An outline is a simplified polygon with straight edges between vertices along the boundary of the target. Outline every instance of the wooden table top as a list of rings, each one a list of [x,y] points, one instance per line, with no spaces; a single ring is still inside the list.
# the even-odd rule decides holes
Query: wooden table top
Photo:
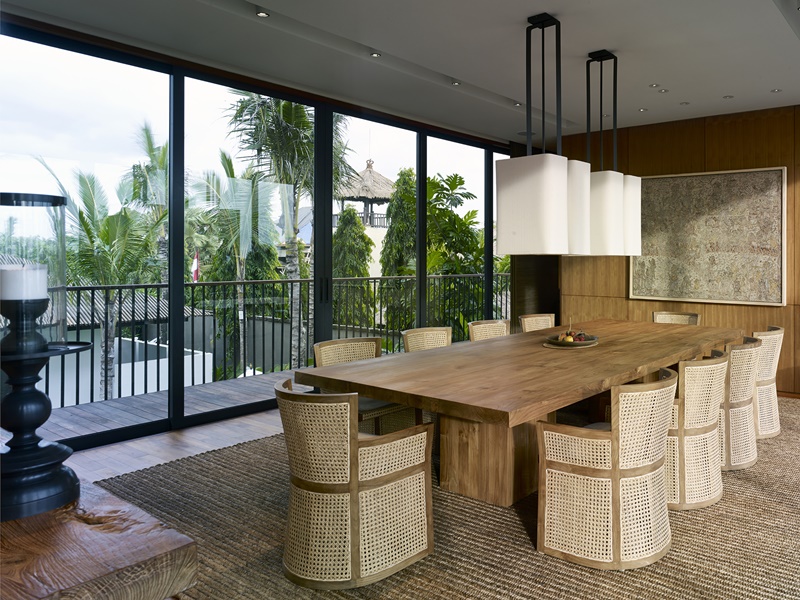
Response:
[[[29,517],[3,522],[0,540],[0,587],[2,600],[18,600],[70,598],[113,598],[118,600],[171,597],[195,584],[197,568],[197,544],[185,535],[168,528],[154,517],[93,484],[82,481],[80,499],[64,507]]]
[[[613,320],[606,319],[573,324],[573,329],[580,329],[599,338],[598,346],[558,349],[543,347],[546,337],[567,330],[564,326],[473,342],[463,342],[447,347],[418,352],[385,355],[379,358],[325,367],[295,371],[295,380],[299,383],[337,392],[356,392],[365,396],[399,403],[468,420],[489,423],[502,423],[510,427],[544,417],[549,413],[606,390],[614,385],[623,384],[667,366],[708,353],[715,347],[741,339],[744,333],[739,329]]]

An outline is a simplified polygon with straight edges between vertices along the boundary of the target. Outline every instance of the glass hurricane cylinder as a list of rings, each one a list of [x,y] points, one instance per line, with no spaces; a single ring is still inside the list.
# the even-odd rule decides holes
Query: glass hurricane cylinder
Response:
[[[36,328],[47,344],[64,345],[66,338],[66,290],[65,197],[51,195],[2,192],[0,196],[0,300],[20,300],[27,301],[49,299],[48,307],[36,320]],[[3,325],[7,328],[7,317]],[[4,351],[11,350],[4,346]]]

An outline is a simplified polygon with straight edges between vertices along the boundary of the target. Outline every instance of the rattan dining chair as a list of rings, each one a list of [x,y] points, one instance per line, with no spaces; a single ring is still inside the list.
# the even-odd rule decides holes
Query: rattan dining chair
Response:
[[[715,504],[722,496],[723,490],[718,437],[719,409],[724,400],[728,384],[729,354],[715,351],[711,356],[696,360],[683,361],[679,363],[678,391],[674,402],[670,427],[668,434],[665,467],[666,486],[668,507],[674,510],[683,510],[701,508]]]
[[[691,325],[700,325],[701,319],[701,314],[690,312],[653,311],[653,322],[658,323],[686,324]]]
[[[555,325],[555,314],[548,313],[546,314],[528,314],[519,316],[519,322],[522,332],[526,332],[554,327]]]
[[[510,320],[479,320],[479,321],[468,322],[469,341],[478,341],[491,338],[510,335]]]
[[[666,441],[677,384],[677,372],[661,368],[657,382],[613,386],[610,431],[541,422],[536,422],[539,452],[539,481],[537,550],[568,561],[600,569],[620,570],[645,566],[661,558],[670,549],[671,537],[665,487],[664,464]]]
[[[768,331],[754,332],[753,337],[760,339],[762,343],[759,357],[755,399],[756,403],[755,413],[756,439],[763,439],[777,436],[780,432],[780,423],[776,382],[777,371],[784,334],[784,329],[777,326],[768,326]]]
[[[432,423],[381,436],[359,434],[357,416],[358,397],[357,393],[337,394],[302,393],[293,391],[291,379],[274,386],[284,431],[290,472],[289,499],[283,560],[285,576],[298,585],[318,589],[342,589],[362,586],[381,580],[432,553],[434,544],[431,483],[431,463]]]
[[[364,397],[360,397],[359,402],[358,414],[359,422],[359,430],[366,433],[381,434],[402,429],[422,422],[421,412],[417,411],[413,408],[398,404]],[[330,340],[315,343],[313,347],[316,366],[321,367],[373,358],[378,358],[382,355],[381,338],[377,337],[365,337]]]
[[[411,352],[425,350],[439,347],[450,346],[452,342],[452,327],[436,327],[433,326],[410,329],[401,332],[405,352]]]
[[[720,463],[723,471],[746,469],[757,462],[757,451],[754,407],[759,358],[762,341],[756,338],[744,337],[742,343],[726,345],[726,350],[730,356],[730,367],[729,386],[723,403],[720,409],[719,432]]]

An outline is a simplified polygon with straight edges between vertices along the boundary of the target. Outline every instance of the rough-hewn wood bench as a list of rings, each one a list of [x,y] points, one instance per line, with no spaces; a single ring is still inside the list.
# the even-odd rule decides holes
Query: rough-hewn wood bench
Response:
[[[43,514],[5,522],[0,525],[0,594],[4,600],[77,598],[127,600],[164,600],[194,585],[197,569],[197,552],[195,542],[183,534],[168,528],[151,515],[90,483],[81,482],[81,496],[78,502]]]

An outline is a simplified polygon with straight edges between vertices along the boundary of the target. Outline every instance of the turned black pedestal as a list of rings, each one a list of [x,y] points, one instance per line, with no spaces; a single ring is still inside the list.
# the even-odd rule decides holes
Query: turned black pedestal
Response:
[[[0,407],[0,426],[13,435],[0,457],[0,520],[7,521],[37,514],[58,508],[78,499],[80,492],[79,480],[72,470],[62,464],[72,453],[71,449],[63,444],[45,441],[36,434],[36,430],[46,422],[51,413],[51,402],[47,395],[34,386],[40,380],[39,373],[51,357],[80,351],[88,347],[86,343],[49,344],[35,329],[35,320],[47,309],[48,300],[0,300],[0,312],[9,319],[10,327],[0,346],[0,367],[7,375],[11,391],[3,398]]]

